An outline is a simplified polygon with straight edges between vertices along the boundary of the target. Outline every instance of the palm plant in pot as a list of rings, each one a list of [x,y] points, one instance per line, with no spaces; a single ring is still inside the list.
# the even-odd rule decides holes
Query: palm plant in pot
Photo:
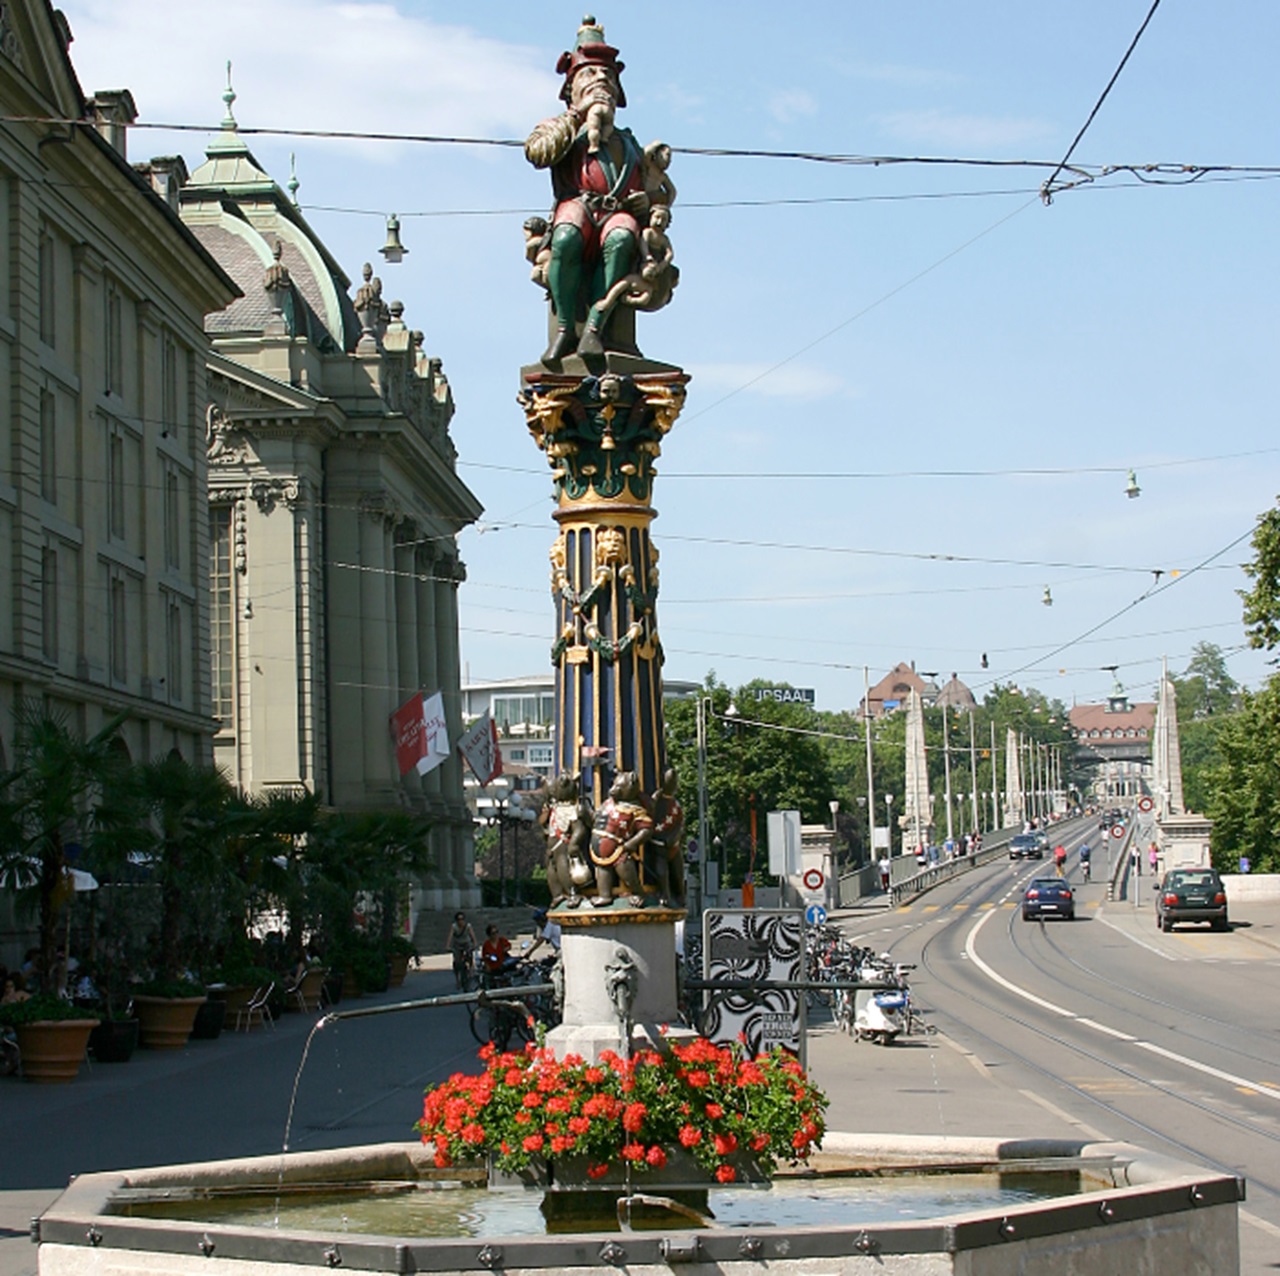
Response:
[[[38,920],[40,958],[37,996],[23,1005],[20,1039],[40,1024],[52,1025],[42,1036],[71,1038],[62,1053],[73,1054],[74,1067],[65,1061],[55,1064],[47,1080],[70,1080],[76,1075],[89,1031],[97,1021],[83,1010],[60,1002],[56,951],[59,923],[74,893],[72,861],[77,849],[90,841],[97,825],[102,788],[120,761],[113,745],[123,718],[118,716],[87,741],[72,729],[67,718],[33,701],[20,701],[15,709],[15,764],[0,776],[0,884],[12,891],[19,907],[34,912]],[[26,1073],[32,1076],[51,1047],[31,1045],[24,1053]]]
[[[150,820],[146,845],[159,891],[160,917],[153,980],[142,985],[134,996],[134,1007],[140,1021],[141,1044],[153,1048],[180,1048],[190,1036],[197,1012],[206,999],[205,987],[192,974],[193,963],[186,949],[183,922],[193,894],[225,872],[222,844],[226,830],[225,813],[233,795],[232,787],[218,767],[194,767],[175,752],[136,768],[135,783],[139,801]]]

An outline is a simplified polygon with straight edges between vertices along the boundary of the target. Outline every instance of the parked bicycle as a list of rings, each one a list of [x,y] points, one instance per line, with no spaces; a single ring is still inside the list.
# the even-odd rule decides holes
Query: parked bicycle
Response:
[[[514,997],[507,1001],[501,1000],[502,990],[554,982],[552,970],[558,958],[549,957],[539,961],[517,959],[510,969],[486,979],[486,989],[499,999],[497,1003],[477,1003],[470,1011],[470,1027],[472,1034],[481,1045],[491,1043],[499,1050],[519,1049],[536,1038],[538,1027],[553,1028],[561,1019],[552,994]]]

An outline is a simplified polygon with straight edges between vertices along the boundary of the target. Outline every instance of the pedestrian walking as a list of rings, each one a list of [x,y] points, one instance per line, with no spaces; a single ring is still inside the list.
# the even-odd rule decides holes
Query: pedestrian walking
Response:
[[[882,855],[878,863],[882,891],[888,892],[890,883],[890,862],[887,855]]]
[[[1139,878],[1141,874],[1141,862],[1137,847],[1132,847],[1130,853],[1130,870]]]
[[[1153,877],[1157,874],[1158,866],[1158,845],[1153,841],[1150,845],[1148,856],[1150,870]]]

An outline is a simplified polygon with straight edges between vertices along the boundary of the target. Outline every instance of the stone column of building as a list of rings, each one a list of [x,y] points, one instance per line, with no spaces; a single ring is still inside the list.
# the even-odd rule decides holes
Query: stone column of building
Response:
[[[391,613],[388,597],[389,568],[387,513],[380,497],[362,499],[358,527],[358,607],[352,616],[336,608],[331,615],[335,623],[359,628],[362,658],[357,676],[363,684],[356,689],[363,746],[361,765],[352,769],[362,775],[364,789],[354,798],[357,806],[395,806],[398,792],[393,780],[394,765],[389,732],[389,722],[395,696],[389,652]],[[334,730],[345,740],[345,723],[337,719]]]
[[[395,611],[395,625],[397,704],[401,703],[419,691],[426,690],[420,676],[416,630],[419,622],[414,574],[416,524],[407,521],[396,530],[393,549],[394,573],[392,580]],[[423,789],[422,779],[415,770],[401,780],[402,786],[415,806],[419,804]]]
[[[465,569],[455,555],[442,555],[436,559],[435,579],[436,601],[437,675],[444,690],[444,704],[450,742],[456,744],[462,733],[462,710],[460,693],[457,588],[465,576]],[[468,836],[470,817],[463,802],[462,762],[455,746],[447,760],[438,768],[449,828],[447,847],[444,851],[449,871],[456,883],[465,890],[474,879],[473,867],[468,863],[470,840]]]
[[[300,768],[304,785],[320,792],[325,770],[324,743],[327,733],[323,717],[325,697],[321,692],[323,664],[323,634],[319,588],[320,573],[318,569],[319,550],[314,484],[300,479],[298,498],[294,504],[295,557],[297,565],[298,659],[300,754]]]

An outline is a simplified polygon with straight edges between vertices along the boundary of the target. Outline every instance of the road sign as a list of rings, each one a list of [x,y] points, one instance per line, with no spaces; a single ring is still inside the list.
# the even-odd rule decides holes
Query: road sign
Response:
[[[811,926],[819,926],[825,924],[827,919],[827,911],[822,905],[814,903],[808,906],[805,913],[806,923]]]
[[[822,890],[825,880],[823,872],[816,868],[810,868],[803,873],[802,882],[806,892],[816,892]]]
[[[1125,833],[1125,827],[1121,824],[1114,824],[1111,829],[1111,836],[1118,839],[1124,837]]]
[[[1151,812],[1154,806],[1154,802],[1150,796],[1144,796],[1139,799],[1137,804],[1139,811],[1145,814]]]

